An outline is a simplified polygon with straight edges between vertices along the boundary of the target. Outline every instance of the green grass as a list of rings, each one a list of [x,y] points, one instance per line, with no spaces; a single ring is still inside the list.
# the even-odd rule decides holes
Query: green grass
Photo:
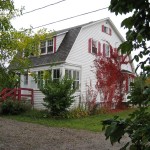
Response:
[[[63,119],[45,118],[43,117],[45,114],[35,110],[33,110],[27,113],[21,114],[23,115],[9,116],[1,116],[3,117],[16,120],[19,121],[33,123],[39,124],[51,127],[61,127],[77,129],[81,129],[95,132],[99,132],[102,131],[102,120],[108,119],[111,118],[116,115],[120,116],[121,118],[125,118],[133,111],[131,108],[130,110],[126,110],[116,113],[111,113],[96,115],[91,116],[83,118],[75,119]]]

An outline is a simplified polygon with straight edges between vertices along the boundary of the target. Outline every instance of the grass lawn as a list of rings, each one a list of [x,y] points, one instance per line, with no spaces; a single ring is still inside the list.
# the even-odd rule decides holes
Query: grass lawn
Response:
[[[21,115],[7,116],[1,116],[3,117],[20,121],[26,122],[39,124],[51,127],[64,127],[66,128],[81,129],[96,132],[100,132],[102,130],[102,126],[101,121],[107,119],[111,118],[116,115],[120,116],[121,118],[125,118],[134,110],[132,109],[128,109],[130,110],[125,110],[120,112],[116,112],[104,114],[90,116],[88,117],[76,119],[60,119],[46,118],[42,117],[45,115],[41,113],[34,110],[30,111],[32,112],[25,113]]]

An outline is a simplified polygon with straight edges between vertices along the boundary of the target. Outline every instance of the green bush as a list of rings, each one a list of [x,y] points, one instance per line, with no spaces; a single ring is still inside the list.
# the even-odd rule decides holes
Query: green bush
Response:
[[[74,101],[74,97],[73,94],[75,93],[75,89],[72,88],[73,82],[73,80],[65,78],[62,78],[64,79],[58,81],[54,80],[50,80],[44,87],[42,90],[41,88],[41,90],[45,96],[44,100],[45,104],[43,104],[48,110],[52,116],[59,116],[63,113],[67,112],[68,109]]]
[[[2,103],[0,107],[1,107],[1,114],[7,115],[5,114],[17,115],[21,113],[25,112],[31,109],[31,104],[23,102],[24,101],[18,101],[10,99],[8,99]]]

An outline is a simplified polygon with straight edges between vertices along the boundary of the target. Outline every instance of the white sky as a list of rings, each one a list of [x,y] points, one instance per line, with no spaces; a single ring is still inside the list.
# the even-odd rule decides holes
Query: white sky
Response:
[[[108,7],[110,3],[110,0],[66,0],[58,4],[50,6],[46,8],[30,13],[26,14],[22,16],[18,17],[12,21],[12,23],[16,29],[25,28],[29,28],[30,26],[35,27],[39,26],[53,22],[63,19],[92,11],[106,7]],[[55,31],[59,30],[89,22],[109,17],[122,35],[125,38],[126,29],[121,28],[121,21],[128,16],[126,15],[121,16],[121,15],[117,16],[116,17],[114,13],[110,13],[107,9],[93,13],[89,14],[79,17],[65,21],[45,26],[48,30],[55,30]],[[21,8],[21,6],[25,6],[25,10],[22,12],[27,12],[50,4],[55,3],[62,0],[14,0],[14,5],[15,3],[16,8]]]
[[[15,28],[19,29],[23,27],[24,28],[29,28],[30,26],[35,27],[42,25],[59,20],[77,15],[95,10],[106,7],[108,7],[110,3],[110,0],[66,0],[60,3],[40,10],[30,13],[29,13],[17,18],[12,22]],[[125,39],[125,30],[120,28],[121,21],[122,21],[124,17],[122,16],[114,16],[116,15],[111,13],[106,9],[101,11],[79,17],[65,21],[46,26],[44,26],[50,30],[58,30],[89,22],[102,19],[105,18],[110,17],[110,18],[122,35]],[[14,1],[16,8],[19,8],[24,5],[25,9],[23,12],[25,12],[41,7],[57,2],[62,0],[14,0]]]

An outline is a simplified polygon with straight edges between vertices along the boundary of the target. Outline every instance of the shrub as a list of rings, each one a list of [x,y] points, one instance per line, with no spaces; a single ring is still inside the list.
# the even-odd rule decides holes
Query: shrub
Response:
[[[68,79],[64,77],[63,79],[59,81],[51,80],[47,83],[43,89],[40,90],[44,93],[45,97],[43,100],[44,100],[45,104],[43,104],[48,110],[52,116],[60,116],[62,112],[63,113],[67,112],[67,110],[71,105],[74,101],[74,97],[73,94],[75,93],[75,89],[72,88],[73,82],[73,80],[69,79]]]
[[[31,109],[31,105],[29,103],[21,102],[23,101],[18,101],[10,99],[8,99],[2,103],[1,106],[1,114],[7,114],[16,115],[24,112]]]

